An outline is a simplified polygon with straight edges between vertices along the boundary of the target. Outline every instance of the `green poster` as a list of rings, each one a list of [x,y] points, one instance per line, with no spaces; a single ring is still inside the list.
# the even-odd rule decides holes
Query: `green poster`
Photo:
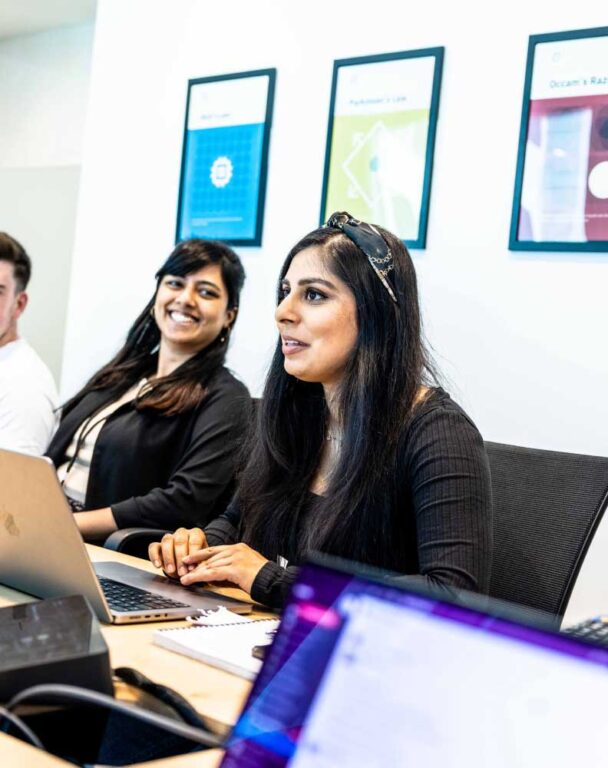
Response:
[[[324,222],[334,211],[346,211],[358,219],[383,226],[394,233],[412,247],[425,248],[435,134],[443,56],[443,47],[335,61],[334,66],[321,210],[321,217]]]
[[[381,114],[336,116],[332,136],[332,153],[327,192],[326,215],[336,210],[347,210],[358,219],[379,223],[407,240],[417,240],[422,198],[429,119],[429,109],[414,110]]]

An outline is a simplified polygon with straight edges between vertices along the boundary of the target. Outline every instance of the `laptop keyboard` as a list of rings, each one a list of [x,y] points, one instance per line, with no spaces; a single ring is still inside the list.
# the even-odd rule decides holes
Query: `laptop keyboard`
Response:
[[[597,643],[604,646],[608,646],[608,616],[601,616],[584,621],[578,624],[561,631],[572,636]]]
[[[131,612],[157,609],[180,608],[189,607],[187,604],[164,597],[139,588],[135,587],[103,577],[98,577],[107,601],[111,609],[116,612]]]

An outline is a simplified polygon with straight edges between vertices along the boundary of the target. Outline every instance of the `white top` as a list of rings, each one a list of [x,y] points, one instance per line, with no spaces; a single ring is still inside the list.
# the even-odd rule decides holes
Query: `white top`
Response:
[[[121,407],[135,399],[146,385],[148,381],[144,378],[119,398],[85,420],[76,431],[65,455],[66,461],[57,470],[58,477],[63,486],[65,494],[70,498],[82,504],[85,502],[91,463],[96,442],[103,426],[108,418]]]
[[[38,355],[23,338],[0,346],[0,448],[36,455],[42,455],[47,448],[57,424],[59,399],[53,378],[48,368]]]

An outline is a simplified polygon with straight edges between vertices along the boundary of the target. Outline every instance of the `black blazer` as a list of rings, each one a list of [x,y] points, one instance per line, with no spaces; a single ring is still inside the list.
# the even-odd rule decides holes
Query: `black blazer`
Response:
[[[102,428],[94,448],[84,509],[111,507],[118,528],[139,526],[171,529],[204,525],[222,512],[232,496],[239,445],[249,428],[252,407],[248,389],[223,367],[211,384],[206,398],[192,411],[172,416],[165,416],[151,409],[137,411],[132,403],[126,404],[110,415]],[[104,390],[90,393],[64,416],[47,452],[57,468],[66,461],[65,454],[75,433],[84,420],[117,398],[116,392]]]

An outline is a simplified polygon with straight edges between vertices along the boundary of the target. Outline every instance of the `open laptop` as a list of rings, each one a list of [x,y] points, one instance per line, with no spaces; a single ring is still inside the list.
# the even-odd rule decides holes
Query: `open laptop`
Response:
[[[368,574],[327,565],[327,559],[303,566],[283,614],[282,622],[250,695],[228,741],[221,768],[337,768],[411,766],[431,768],[553,768],[576,765],[606,765],[605,708],[608,697],[608,651],[555,632],[555,622],[530,619],[530,613],[469,597],[465,605],[449,601],[447,595],[399,588]]]
[[[0,583],[38,597],[55,597],[78,593],[87,597],[100,620],[109,623],[126,623],[180,619],[200,609],[212,609],[222,605],[237,613],[250,613],[252,605],[200,588],[187,588],[162,576],[119,563],[103,562],[92,564],[52,465],[48,459],[0,450]]]

